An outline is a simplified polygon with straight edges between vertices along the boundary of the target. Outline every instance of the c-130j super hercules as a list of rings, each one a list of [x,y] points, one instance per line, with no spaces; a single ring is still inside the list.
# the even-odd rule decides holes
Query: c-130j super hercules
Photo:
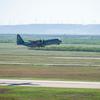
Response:
[[[17,34],[17,45],[23,45],[29,47],[44,47],[48,45],[55,45],[53,44],[57,45],[61,44],[62,41],[58,39],[54,39],[44,40],[39,40],[26,42],[23,40],[19,34]]]

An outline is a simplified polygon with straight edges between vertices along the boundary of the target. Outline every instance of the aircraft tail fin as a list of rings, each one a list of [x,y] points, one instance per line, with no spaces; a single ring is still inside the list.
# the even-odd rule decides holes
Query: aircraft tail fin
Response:
[[[17,45],[24,45],[24,41],[18,33],[17,36]]]

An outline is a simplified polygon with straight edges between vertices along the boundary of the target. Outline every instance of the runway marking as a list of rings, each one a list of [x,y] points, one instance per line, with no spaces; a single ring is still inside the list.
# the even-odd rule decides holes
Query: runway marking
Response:
[[[100,57],[61,57],[57,56],[59,57],[47,57],[49,58],[62,59],[100,59]]]
[[[35,64],[33,65],[38,65],[51,66],[100,66],[100,65],[87,64],[82,64],[74,63],[76,64],[72,63],[74,64],[70,63],[68,64]]]
[[[22,86],[28,86],[43,87],[50,87],[65,88],[89,88],[96,89],[100,89],[100,82],[86,82],[72,81],[52,81],[38,80],[23,80],[9,79],[0,79],[0,85],[9,86],[9,85],[12,86],[17,86],[15,85]]]

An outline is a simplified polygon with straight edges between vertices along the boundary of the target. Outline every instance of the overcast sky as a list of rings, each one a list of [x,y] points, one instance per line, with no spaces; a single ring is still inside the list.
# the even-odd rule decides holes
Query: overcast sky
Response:
[[[18,24],[26,24],[43,23],[57,23],[76,24],[100,24],[100,0],[0,0],[0,25]]]

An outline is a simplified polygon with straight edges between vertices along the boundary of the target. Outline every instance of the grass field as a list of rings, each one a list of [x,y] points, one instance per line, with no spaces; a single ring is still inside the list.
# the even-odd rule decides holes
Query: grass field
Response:
[[[22,78],[41,79],[45,79],[64,80],[72,80],[91,81],[100,81],[100,53],[98,52],[87,52],[69,51],[60,51],[36,50],[30,50],[26,47],[17,46],[16,44],[12,43],[0,43],[0,77],[3,78]]]
[[[92,52],[100,52],[100,45],[95,45],[89,44],[91,45],[85,44],[62,44],[60,45],[56,46],[58,45],[54,46],[47,46],[43,48],[42,47],[41,50],[56,51],[79,51]],[[41,48],[30,48],[30,50],[40,50],[40,49]]]
[[[45,48],[37,48],[30,50],[29,48],[21,46],[17,46],[14,41],[16,40],[13,36],[13,40],[9,38],[6,42],[2,37],[2,43],[0,43],[0,78],[8,78],[35,79],[54,80],[62,80],[81,81],[100,81],[100,52],[99,39],[96,40],[94,37],[95,42],[93,46],[92,42],[93,43],[92,39],[86,41],[77,40],[77,38],[74,42],[73,38],[71,43],[75,42],[77,44],[64,44],[57,46],[49,46]],[[0,100],[100,100],[100,89],[71,89],[57,88],[29,87],[25,87],[5,86],[0,86]],[[71,38],[70,40],[65,40],[70,43]]]
[[[48,88],[32,87],[14,87],[6,86],[8,87],[0,86],[0,100],[100,100],[100,90],[96,89],[72,89],[56,88]]]

